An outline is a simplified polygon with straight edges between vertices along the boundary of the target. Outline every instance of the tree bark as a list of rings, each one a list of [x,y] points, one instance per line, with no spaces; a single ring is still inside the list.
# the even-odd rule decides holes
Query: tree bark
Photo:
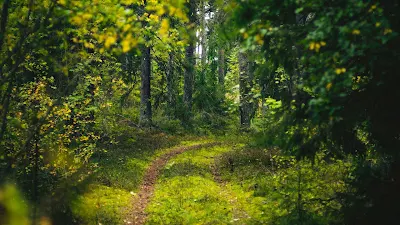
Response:
[[[254,102],[252,98],[251,91],[253,84],[253,75],[251,65],[251,63],[249,62],[247,53],[240,52],[238,56],[239,64],[239,78],[240,100],[240,104],[239,108],[241,129],[246,129],[250,128],[251,120],[254,115]]]
[[[142,52],[141,73],[141,97],[140,112],[140,116],[139,123],[142,125],[147,125],[151,124],[152,120],[152,116],[151,97],[151,87],[150,83],[151,75],[151,56],[150,47],[144,46]]]
[[[167,82],[167,94],[168,106],[168,110],[169,114],[173,116],[175,114],[176,102],[175,85],[174,70],[173,61],[174,63],[174,58],[172,53],[169,53],[168,65],[167,78],[166,76]]]
[[[190,37],[188,46],[186,48],[186,62],[184,78],[184,94],[183,98],[186,109],[189,114],[191,113],[192,107],[192,100],[194,81],[194,74],[195,60],[194,56],[195,46],[195,31],[194,26],[196,26],[196,4],[195,0],[190,0],[188,3],[189,12],[188,14],[190,25],[193,26],[190,31]]]
[[[6,34],[6,30],[8,17],[9,13],[8,9],[9,9],[10,0],[6,0],[3,2],[1,15],[0,20],[0,50],[1,52],[2,48]]]
[[[150,46],[146,46],[145,43],[141,48],[142,57],[141,60],[141,94],[140,109],[139,124],[142,126],[147,126],[151,124],[152,120],[152,116],[151,95],[151,86],[150,82],[151,78],[151,50]],[[145,7],[148,1],[144,0],[143,3],[143,12],[144,14]],[[147,25],[147,21],[142,21],[142,26],[144,29]],[[149,37],[145,37],[146,41]]]
[[[218,54],[218,80],[220,85],[223,86],[224,86],[225,72],[225,50],[223,49],[219,49]]]
[[[200,17],[201,21],[200,26],[201,31],[200,33],[201,43],[200,43],[202,51],[201,54],[201,60],[202,66],[204,69],[207,59],[207,35],[206,31],[207,27],[206,20],[206,7],[205,0],[201,0],[200,13]]]

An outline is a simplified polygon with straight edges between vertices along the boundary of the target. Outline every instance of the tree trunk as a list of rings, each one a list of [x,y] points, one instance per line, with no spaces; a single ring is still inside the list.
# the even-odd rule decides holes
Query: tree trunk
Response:
[[[239,105],[240,119],[241,126],[244,130],[250,128],[251,119],[254,115],[254,102],[252,98],[251,91],[253,84],[253,76],[252,72],[251,63],[249,62],[247,53],[240,52],[238,56],[239,64],[239,78],[240,100],[240,107]]]
[[[9,12],[9,10],[10,0],[6,0],[3,2],[1,15],[0,19],[0,52],[2,49],[2,47],[5,39],[7,23]]]
[[[152,116],[151,95],[151,87],[150,83],[151,77],[151,49],[149,46],[143,45],[141,49],[142,56],[141,61],[141,92],[140,111],[139,124],[143,126],[147,126],[151,124],[152,120]],[[143,20],[142,25],[143,29],[147,26],[147,22]],[[143,5],[143,12],[148,1],[144,0]],[[145,39],[149,39],[146,36]]]
[[[207,27],[206,20],[206,7],[205,0],[203,0],[201,1],[200,12],[200,17],[201,21],[200,25],[201,33],[200,31],[201,44],[200,42],[202,52],[201,53],[201,61],[203,69],[203,73],[206,64],[207,58],[207,35],[206,31]]]
[[[225,50],[223,49],[219,49],[218,54],[218,80],[220,85],[223,86],[224,86],[225,72]]]
[[[151,58],[150,47],[148,47],[144,46],[142,52],[141,73],[141,95],[140,114],[139,123],[142,125],[147,125],[151,124],[152,116],[151,99],[151,88],[150,84],[151,72]]]
[[[186,62],[184,78],[184,94],[183,98],[186,109],[189,114],[191,113],[192,105],[193,86],[194,80],[194,72],[195,60],[194,56],[195,46],[195,31],[194,27],[192,27],[190,33],[190,37],[188,46],[186,48]],[[196,25],[196,5],[195,0],[190,0],[188,3],[189,12],[188,15],[191,27]]]
[[[176,101],[175,87],[174,68],[173,64],[174,60],[173,55],[172,53],[169,53],[168,66],[167,77],[167,90],[168,108],[168,112],[172,117],[175,113]]]

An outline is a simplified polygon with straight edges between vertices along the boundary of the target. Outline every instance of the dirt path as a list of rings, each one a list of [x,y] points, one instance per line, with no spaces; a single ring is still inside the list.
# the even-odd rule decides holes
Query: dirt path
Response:
[[[157,178],[160,172],[171,158],[182,153],[186,151],[191,150],[219,145],[221,143],[215,142],[211,143],[201,144],[189,146],[178,147],[162,155],[153,161],[145,173],[143,180],[138,192],[133,201],[133,208],[129,214],[128,218],[124,224],[142,225],[145,223],[147,215],[145,212],[145,210],[153,194]]]

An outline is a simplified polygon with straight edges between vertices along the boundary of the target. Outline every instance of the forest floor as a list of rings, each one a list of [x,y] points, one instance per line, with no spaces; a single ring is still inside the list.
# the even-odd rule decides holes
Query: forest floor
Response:
[[[145,210],[150,200],[153,195],[154,189],[158,176],[160,172],[165,166],[171,158],[177,155],[181,154],[186,151],[196,149],[203,147],[210,147],[219,144],[218,142],[210,142],[212,143],[194,145],[192,146],[184,146],[178,147],[162,155],[153,161],[147,170],[143,179],[142,183],[136,196],[133,201],[131,215],[129,215],[129,219],[125,220],[125,223],[130,224],[140,225],[145,223],[147,215]]]
[[[254,160],[260,160],[260,151],[249,151],[243,142],[233,138],[226,140],[219,138],[191,138],[184,140],[175,140],[167,145],[160,144],[164,137],[159,137],[156,146],[142,146],[141,151],[129,151],[125,149],[115,150],[104,157],[100,157],[99,164],[102,168],[83,194],[79,196],[72,206],[74,216],[79,224],[237,224],[258,224],[263,221],[263,210],[262,206],[266,198],[254,195],[254,184],[260,172],[260,167],[254,168]],[[246,155],[241,154],[245,149]]]

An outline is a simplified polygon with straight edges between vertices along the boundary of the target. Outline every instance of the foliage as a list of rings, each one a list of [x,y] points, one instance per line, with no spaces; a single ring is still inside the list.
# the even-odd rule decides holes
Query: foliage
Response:
[[[160,223],[162,217],[171,222],[192,223],[198,220],[210,223],[332,224],[389,224],[399,218],[395,205],[400,199],[399,189],[400,153],[398,109],[395,103],[399,97],[397,66],[399,59],[399,18],[400,6],[397,0],[380,1],[362,0],[264,0],[42,0],[1,0],[0,5],[0,175],[0,214],[4,212],[8,223],[24,223],[29,212],[32,223],[123,223],[122,209],[128,204],[131,193],[137,189],[150,162],[186,137],[198,143],[207,141],[186,134],[210,136],[233,144],[184,153],[171,161],[165,169],[157,187],[155,200],[149,208],[149,223]],[[250,137],[252,142],[249,148],[228,153],[235,143],[247,142]],[[143,105],[149,108],[149,123],[143,123]],[[177,195],[171,190],[183,184],[182,192]],[[222,172],[223,181],[219,180],[218,167]],[[19,212],[22,220],[13,222]],[[9,202],[11,198],[20,199],[14,204]],[[210,193],[203,192],[208,186]]]
[[[398,199],[398,194],[391,191],[399,187],[399,183],[393,179],[397,176],[399,156],[396,150],[399,146],[398,137],[399,132],[396,117],[399,111],[391,104],[397,100],[398,93],[395,61],[398,61],[399,42],[398,3],[394,1],[301,1],[290,0],[286,1],[251,1],[245,2],[237,1],[231,17],[240,29],[243,41],[248,49],[255,49],[262,45],[265,60],[263,84],[270,85],[277,75],[277,68],[284,68],[284,73],[290,76],[287,95],[278,95],[284,104],[282,116],[278,118],[278,126],[273,128],[270,133],[277,128],[279,133],[268,144],[272,143],[300,157],[314,157],[319,151],[327,151],[329,155],[342,158],[349,154],[355,155],[359,171],[354,179],[347,180],[359,191],[345,197],[346,221],[351,224],[379,224],[397,220],[397,214],[390,210]],[[370,157],[382,163],[377,166],[366,166]],[[286,83],[276,83],[274,90],[285,88]],[[369,179],[379,172],[381,181],[373,179],[375,184]],[[378,215],[385,214],[384,219],[376,219]],[[391,192],[390,199],[383,193]],[[387,184],[382,180],[393,180]],[[348,213],[357,211],[361,214]],[[362,139],[359,133],[364,133]]]
[[[316,162],[305,160],[298,161],[293,157],[279,155],[276,150],[267,150],[258,148],[250,149],[245,148],[223,154],[218,160],[218,164],[221,171],[223,179],[231,184],[234,192],[247,197],[243,201],[249,202],[255,208],[251,209],[247,205],[251,223],[286,224],[332,224],[341,221],[342,215],[340,212],[342,205],[339,197],[340,193],[349,191],[345,181],[352,170],[351,161],[328,159],[322,154],[318,155]]]
[[[28,213],[28,207],[22,197],[21,194],[13,184],[7,184],[0,188],[0,215],[2,215],[0,222],[3,224],[17,225],[20,224],[29,224]]]

